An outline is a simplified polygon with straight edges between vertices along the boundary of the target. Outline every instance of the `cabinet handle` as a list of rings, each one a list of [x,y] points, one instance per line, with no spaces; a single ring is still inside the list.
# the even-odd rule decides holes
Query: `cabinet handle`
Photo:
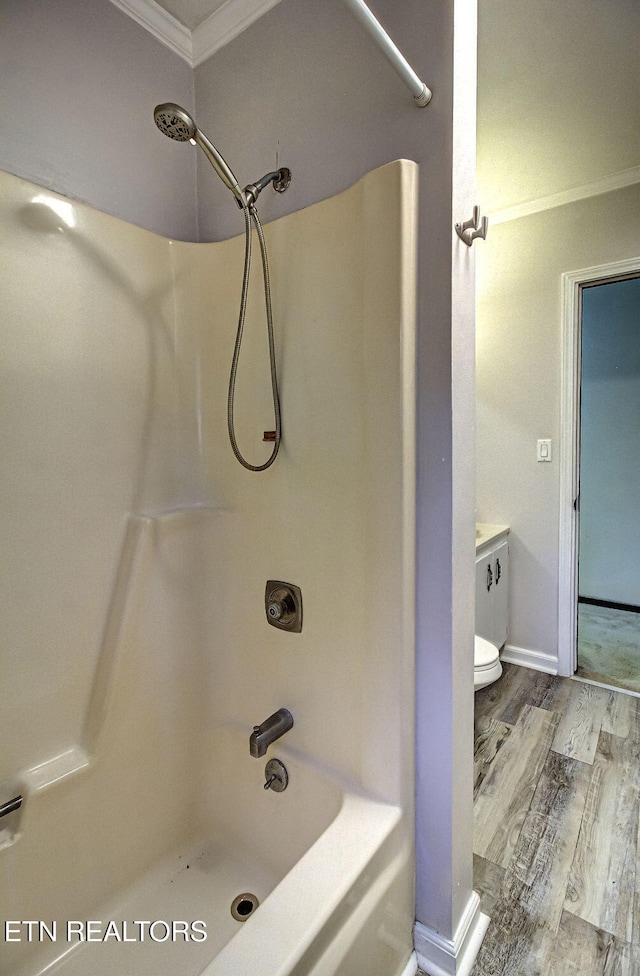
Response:
[[[501,569],[500,561],[498,557],[496,560],[496,573],[495,582],[497,586],[499,582],[502,574]]]
[[[487,566],[487,591],[490,591],[490,589],[492,585],[493,580],[493,576],[492,571],[490,566]]]

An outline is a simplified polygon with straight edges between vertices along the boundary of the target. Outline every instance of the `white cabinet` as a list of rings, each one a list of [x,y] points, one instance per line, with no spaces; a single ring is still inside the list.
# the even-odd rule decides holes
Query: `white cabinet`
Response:
[[[476,551],[476,592],[475,633],[501,648],[506,641],[508,633],[509,552],[508,529],[504,527],[496,527],[496,532],[479,533],[479,540]]]

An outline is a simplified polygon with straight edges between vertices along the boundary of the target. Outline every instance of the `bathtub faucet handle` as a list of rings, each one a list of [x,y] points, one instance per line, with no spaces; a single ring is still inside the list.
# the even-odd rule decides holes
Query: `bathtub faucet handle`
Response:
[[[266,780],[264,784],[264,790],[272,790],[275,792],[282,792],[287,788],[288,782],[288,773],[286,768],[280,760],[276,759],[272,759],[267,762],[265,769],[265,774]]]

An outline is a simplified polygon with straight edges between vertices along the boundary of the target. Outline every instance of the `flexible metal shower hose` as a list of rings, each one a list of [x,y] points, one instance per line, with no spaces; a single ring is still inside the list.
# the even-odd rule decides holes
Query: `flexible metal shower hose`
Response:
[[[281,436],[281,423],[280,402],[276,369],[271,296],[266,244],[260,219],[254,206],[245,206],[243,210],[245,221],[245,262],[238,325],[230,374],[227,409],[227,418],[229,438],[234,453],[239,462],[247,469],[253,471],[263,471],[272,465],[279,451]],[[234,410],[235,385],[246,312],[251,261],[252,220],[255,227],[260,245],[263,274],[273,402],[275,421],[275,440],[272,452],[267,461],[260,465],[253,465],[244,458],[239,449],[235,435],[233,414]]]

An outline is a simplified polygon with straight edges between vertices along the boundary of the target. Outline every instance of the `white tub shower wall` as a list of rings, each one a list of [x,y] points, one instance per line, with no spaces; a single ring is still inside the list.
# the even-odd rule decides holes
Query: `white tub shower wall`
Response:
[[[5,274],[2,435],[7,453],[2,486],[4,568],[1,801],[22,790],[26,804],[5,829],[0,882],[7,918],[52,920],[89,917],[168,851],[213,826],[222,791],[215,756],[223,727],[248,732],[279,706],[290,708],[296,722],[285,742],[294,755],[333,772],[354,790],[403,808],[403,873],[393,907],[397,934],[379,975],[401,970],[410,952],[413,915],[413,659],[415,164],[404,161],[383,166],[340,195],[268,225],[284,435],[280,456],[272,468],[260,474],[244,471],[232,455],[226,432],[226,391],[241,279],[243,239],[205,245],[174,243],[62,198],[3,173],[1,260]],[[255,287],[237,384],[238,441],[251,459],[267,456],[261,433],[272,426],[260,291]],[[305,623],[300,635],[278,632],[264,621],[264,584],[268,578],[284,579],[302,587]],[[37,972],[33,944],[3,944],[0,973]]]

